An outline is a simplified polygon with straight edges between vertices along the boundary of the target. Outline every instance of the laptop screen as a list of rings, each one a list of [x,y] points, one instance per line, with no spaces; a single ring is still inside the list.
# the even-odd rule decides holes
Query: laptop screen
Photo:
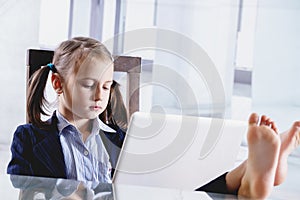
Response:
[[[244,122],[212,118],[196,117],[177,115],[146,113],[137,112],[132,116],[127,134],[120,156],[113,179],[113,183],[120,184],[174,188],[186,190],[193,190],[206,183],[234,167],[234,165],[243,137],[246,132],[247,124]]]

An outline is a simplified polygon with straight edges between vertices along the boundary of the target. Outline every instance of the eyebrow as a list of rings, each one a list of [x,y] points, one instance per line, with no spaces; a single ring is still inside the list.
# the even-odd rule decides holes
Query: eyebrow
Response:
[[[112,81],[108,80],[110,81],[105,81],[105,83],[113,83],[113,81]]]
[[[98,80],[94,78],[83,78],[79,80],[82,81],[87,80],[91,80],[97,82],[98,82]],[[113,80],[108,80],[106,81],[104,82],[106,83],[113,83]]]

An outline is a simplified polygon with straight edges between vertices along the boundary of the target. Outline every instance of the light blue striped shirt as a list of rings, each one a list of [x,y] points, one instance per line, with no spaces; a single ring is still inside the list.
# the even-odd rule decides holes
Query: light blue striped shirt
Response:
[[[99,183],[111,183],[111,165],[109,160],[109,156],[106,150],[99,134],[99,131],[104,129],[107,131],[113,132],[113,130],[109,127],[105,125],[102,121],[97,118],[93,121],[93,127],[91,133],[88,137],[84,143],[82,137],[82,136],[78,129],[67,121],[57,110],[56,114],[58,119],[58,129],[66,166],[67,178],[82,181],[87,183],[91,183],[95,186]]]

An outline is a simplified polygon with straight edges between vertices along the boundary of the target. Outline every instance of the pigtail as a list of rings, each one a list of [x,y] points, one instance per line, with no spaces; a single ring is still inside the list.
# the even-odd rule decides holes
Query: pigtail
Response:
[[[44,111],[45,105],[49,105],[45,97],[44,91],[46,86],[49,73],[50,69],[50,67],[42,67],[33,74],[29,80],[28,84],[27,99],[27,118],[29,122],[38,127],[43,128],[41,127],[46,127],[50,124],[41,120],[41,114],[45,115],[49,115]]]
[[[120,84],[114,80],[112,86],[111,85],[110,96],[109,101],[107,107],[104,112],[101,113],[99,117],[103,122],[114,127],[115,126],[119,127],[120,128],[124,131],[126,131],[128,126],[128,113],[124,103],[123,98],[121,92],[119,88]]]
[[[110,107],[111,109],[110,114],[108,117],[108,121],[112,123],[113,125],[114,123],[116,124],[122,129],[125,131],[127,130],[128,124],[128,114],[119,86],[120,88],[120,84],[118,82],[114,81],[113,84],[114,85],[111,98],[110,101]]]

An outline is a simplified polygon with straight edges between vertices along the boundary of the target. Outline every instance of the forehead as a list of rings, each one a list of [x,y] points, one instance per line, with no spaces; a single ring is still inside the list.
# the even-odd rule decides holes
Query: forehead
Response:
[[[111,61],[112,60],[94,57],[92,58],[87,58],[81,65],[78,70],[77,75],[76,75],[78,79],[90,78],[98,80],[103,79],[112,79],[113,73],[113,62]]]

